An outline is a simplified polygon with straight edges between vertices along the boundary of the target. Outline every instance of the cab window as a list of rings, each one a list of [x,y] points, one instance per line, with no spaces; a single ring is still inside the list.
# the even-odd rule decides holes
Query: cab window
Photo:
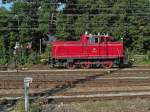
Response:
[[[108,42],[111,42],[111,38],[106,38],[107,43]]]
[[[104,38],[100,38],[100,43],[103,43],[104,42]]]
[[[89,39],[90,43],[98,43],[99,41],[100,40],[96,37],[90,37],[90,41]]]
[[[95,43],[95,39],[92,37],[90,37],[90,43]]]
[[[98,44],[99,40],[96,36],[95,41],[96,44],[97,42]]]

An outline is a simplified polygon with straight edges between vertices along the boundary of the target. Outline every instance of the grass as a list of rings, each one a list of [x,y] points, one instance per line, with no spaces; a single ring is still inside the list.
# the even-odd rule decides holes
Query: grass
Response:
[[[150,101],[145,99],[129,99],[125,100],[116,100],[100,101],[92,101],[77,103],[75,102],[67,104],[60,103],[58,104],[54,104],[44,105],[42,109],[43,112],[150,112]]]
[[[22,99],[20,102],[19,100],[15,106],[14,106],[12,111],[10,112],[25,112],[24,103],[24,101]],[[30,108],[30,112],[39,112],[38,109],[39,111],[39,106],[36,104],[31,104]]]
[[[11,112],[24,112],[24,102],[22,101],[18,101],[17,104],[16,104]]]
[[[66,106],[70,106],[76,110],[78,112],[148,112],[148,111],[150,112],[150,101],[146,100],[137,99],[135,100],[124,100],[108,101],[103,101],[89,102],[91,101],[84,103],[74,103],[66,105]]]
[[[59,104],[61,105],[57,107],[59,107],[61,111],[51,111],[54,112],[150,112],[150,101],[148,100],[135,99],[133,100],[123,100],[107,101],[100,101],[92,102],[92,101],[80,103],[63,104]]]
[[[138,59],[140,60],[136,60],[134,63],[134,64],[141,65],[149,65],[150,67],[150,59]]]
[[[130,56],[130,60],[131,59],[130,61],[134,64],[139,65],[146,65],[150,66],[150,56],[148,55],[132,55],[134,56]]]
[[[146,99],[127,99],[125,100],[116,100],[98,101],[92,101],[82,102],[80,103],[74,102],[66,104],[61,103],[57,104],[50,104],[39,106],[35,104],[32,104],[30,109],[32,110],[29,112],[39,112],[39,108],[41,108],[41,112],[150,112],[150,100]],[[10,112],[24,112],[24,105],[23,101],[19,101],[16,106],[15,106],[13,111]]]

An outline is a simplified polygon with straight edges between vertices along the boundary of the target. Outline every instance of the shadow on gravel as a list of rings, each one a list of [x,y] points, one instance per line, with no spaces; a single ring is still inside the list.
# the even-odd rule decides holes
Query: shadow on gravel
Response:
[[[76,79],[72,81],[66,81],[64,84],[60,85],[59,85],[56,87],[42,92],[31,94],[30,95],[31,102],[38,101],[40,100],[40,103],[47,104],[52,102],[53,101],[55,100],[53,99],[47,99],[47,97],[51,96],[57,93],[63,92],[69,89],[70,88],[76,87],[77,84],[82,84],[86,82],[95,80],[99,77],[100,77],[111,74],[120,70],[124,68],[120,68],[118,69],[113,70],[108,70],[101,72],[103,73],[98,73],[92,74],[89,76],[87,76],[83,78]],[[16,104],[17,100],[3,100],[5,101],[0,101],[0,112],[5,112],[7,108],[8,109],[10,107],[11,107]]]
[[[84,78],[80,79],[76,79],[73,81],[65,81],[67,82],[62,85],[49,90],[48,90],[38,93],[30,95],[30,97],[35,98],[34,100],[42,98],[46,98],[43,100],[48,103],[52,102],[54,100],[52,99],[48,99],[47,101],[46,97],[51,96],[57,93],[63,92],[70,88],[76,87],[77,84],[82,84],[88,81],[92,81],[97,79],[96,78],[107,75],[111,74],[121,69],[116,69],[118,70],[109,70],[102,73],[96,74],[90,75],[92,76],[87,76]]]
[[[17,100],[10,101],[8,100],[3,100],[1,101],[0,102],[0,112],[8,112],[8,108],[10,108],[14,105],[16,104]]]

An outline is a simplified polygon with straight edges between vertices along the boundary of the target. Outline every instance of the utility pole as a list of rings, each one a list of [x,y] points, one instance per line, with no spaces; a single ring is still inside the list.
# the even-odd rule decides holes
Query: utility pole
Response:
[[[18,67],[21,61],[21,57],[20,54],[22,54],[22,51],[20,51],[21,49],[21,45],[22,47],[21,42],[23,40],[20,40],[20,26],[19,15],[18,16],[17,14],[13,16],[17,19],[17,23],[18,29],[17,27],[18,31],[18,35],[16,39],[16,44],[15,48],[16,46],[15,51],[17,47],[16,57],[17,56],[16,60],[18,65],[17,65]]]
[[[57,2],[59,1],[56,0],[52,0],[52,3],[54,3],[52,7],[54,9],[51,11],[49,11],[49,20],[48,33],[52,35],[55,34],[56,31],[54,30],[56,30],[57,18],[56,19],[57,15],[57,11],[55,10],[57,7]]]
[[[42,52],[42,39],[40,39],[40,55]]]
[[[49,15],[49,28],[48,29],[50,30],[48,30],[50,34],[54,34],[56,25],[56,20],[55,13],[57,12],[53,11],[55,12],[50,12]]]
[[[24,78],[24,87],[25,101],[25,112],[29,112],[30,111],[29,104],[29,94],[28,96],[29,92],[29,87],[31,82],[32,84],[32,78],[31,77],[28,77]]]

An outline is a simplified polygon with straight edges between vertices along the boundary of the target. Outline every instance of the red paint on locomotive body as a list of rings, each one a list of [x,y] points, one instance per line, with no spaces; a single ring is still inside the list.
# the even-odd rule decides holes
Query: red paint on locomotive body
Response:
[[[53,42],[52,45],[52,57],[56,59],[65,58],[107,58],[112,59],[125,56],[124,55],[124,53],[123,42],[112,42],[112,37],[108,36],[96,36],[82,35],[80,41],[76,41],[60,42]]]
[[[60,60],[62,59],[66,60],[73,59],[73,61],[76,59],[77,62],[73,62],[72,61],[72,65],[75,64],[82,62],[83,61],[80,59],[87,60],[88,60],[88,62],[86,60],[86,63],[88,63],[90,59],[91,64],[93,61],[94,60],[99,60],[93,62],[105,62],[101,60],[109,61],[113,61],[116,59],[123,59],[124,57],[124,49],[123,42],[113,42],[111,36],[101,35],[103,36],[93,35],[85,35],[87,34],[80,36],[80,41],[57,41],[52,43],[52,51],[51,53],[52,59],[56,60]],[[83,62],[84,64],[85,62],[85,61]]]

